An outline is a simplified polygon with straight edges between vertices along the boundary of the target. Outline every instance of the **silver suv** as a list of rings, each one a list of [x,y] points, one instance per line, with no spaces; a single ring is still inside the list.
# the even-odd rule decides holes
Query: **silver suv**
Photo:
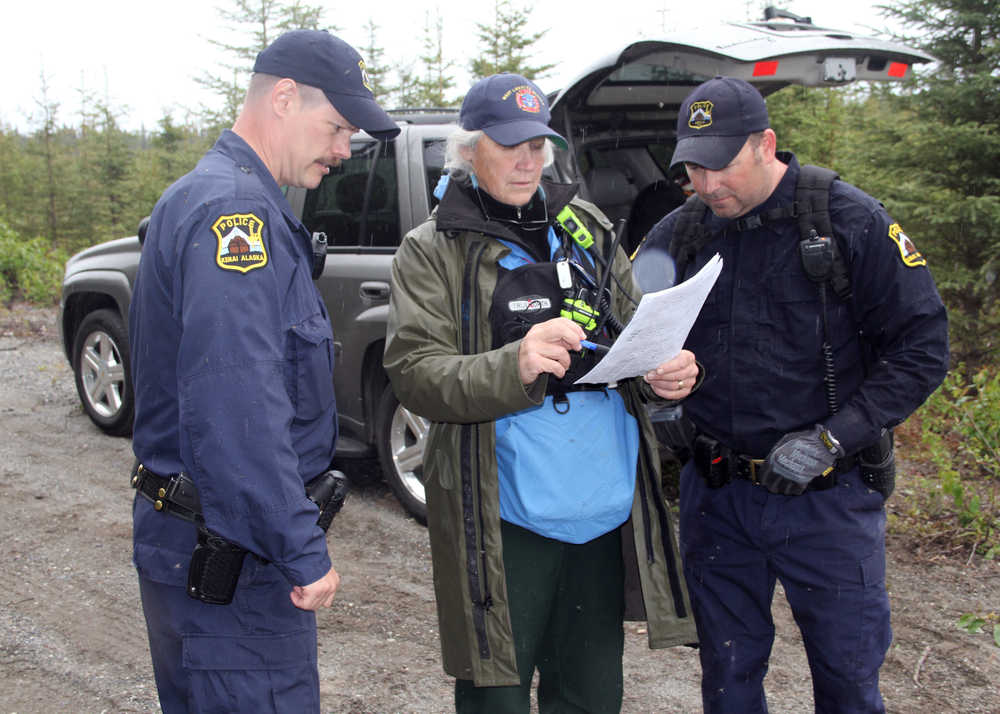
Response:
[[[736,76],[755,83],[765,95],[788,85],[841,86],[857,80],[899,80],[910,74],[912,64],[933,60],[930,56],[897,44],[813,26],[807,19],[769,11],[765,22],[733,24],[634,43],[594,64],[567,88],[550,96],[554,128],[569,139],[571,150],[558,152],[551,174],[556,180],[579,181],[581,194],[601,207],[613,221],[626,217],[625,247],[635,246],[651,223],[683,199],[667,170],[678,107],[691,88],[716,75]],[[441,173],[444,141],[457,122],[457,113],[397,113],[401,133],[394,141],[382,144],[361,133],[354,137],[352,158],[328,175],[316,190],[288,189],[289,201],[310,231],[327,233],[329,247],[325,269],[318,283],[332,319],[336,344],[335,386],[340,423],[337,464],[360,483],[384,477],[404,507],[421,522],[426,516],[421,470],[427,421],[398,405],[382,366],[391,258],[403,235],[427,217],[434,204],[431,192]],[[70,258],[65,271],[59,326],[85,412],[106,433],[126,435],[131,431],[133,408],[125,318],[140,252],[140,239],[133,236],[94,246]]]

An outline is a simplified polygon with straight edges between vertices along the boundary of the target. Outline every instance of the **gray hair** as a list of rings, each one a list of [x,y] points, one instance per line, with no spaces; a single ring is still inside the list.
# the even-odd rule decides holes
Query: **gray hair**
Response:
[[[462,152],[472,152],[484,134],[483,130],[466,130],[459,127],[448,136],[446,142],[443,167],[452,179],[462,183],[466,182],[473,173],[472,163]],[[554,162],[554,152],[551,140],[546,138],[544,147],[545,155],[543,164],[546,168]]]
[[[268,94],[281,77],[264,73],[253,73],[247,93],[248,102]],[[328,99],[321,89],[299,82],[295,82],[304,107],[311,107]]]
[[[264,96],[270,92],[274,85],[280,78],[272,75],[261,73],[252,74],[246,96],[246,103],[248,104]]]

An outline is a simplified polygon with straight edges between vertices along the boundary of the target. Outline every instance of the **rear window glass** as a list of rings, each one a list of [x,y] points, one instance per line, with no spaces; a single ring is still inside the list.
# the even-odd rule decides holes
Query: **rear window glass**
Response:
[[[639,62],[627,63],[610,75],[606,82],[608,84],[625,83],[629,84],[644,83],[678,85],[689,85],[693,87],[712,78],[703,75],[661,64],[654,63],[646,64]]]
[[[330,171],[317,188],[309,191],[306,197],[303,213],[303,223],[310,232],[326,232],[328,245],[335,247],[374,247],[399,245],[400,225],[394,141],[384,143],[368,141],[352,143],[352,156]]]

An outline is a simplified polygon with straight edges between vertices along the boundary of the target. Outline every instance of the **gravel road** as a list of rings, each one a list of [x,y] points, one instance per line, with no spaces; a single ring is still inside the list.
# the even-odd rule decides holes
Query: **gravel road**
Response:
[[[103,712],[158,712],[135,574],[131,562],[131,492],[126,482],[131,453],[129,440],[104,436],[83,414],[55,329],[55,310],[17,306],[0,312],[0,536],[4,545],[0,568],[0,713]],[[428,543],[425,529],[407,516],[384,486],[378,485],[354,492],[329,532],[330,552],[343,581],[333,608],[319,613],[320,670],[323,711],[358,714],[451,712],[452,682],[440,669]],[[961,613],[1000,611],[1000,566],[992,562],[971,567],[962,562],[917,562],[905,548],[890,542],[889,588],[893,602],[895,638],[883,671],[883,691],[890,712],[1000,712],[1000,650],[985,635],[973,636],[956,629],[955,622]],[[625,712],[700,712],[697,653],[688,647],[649,652],[641,623],[626,623]],[[766,684],[772,713],[798,713],[812,710],[808,669],[797,632],[780,593],[774,606],[778,635]]]

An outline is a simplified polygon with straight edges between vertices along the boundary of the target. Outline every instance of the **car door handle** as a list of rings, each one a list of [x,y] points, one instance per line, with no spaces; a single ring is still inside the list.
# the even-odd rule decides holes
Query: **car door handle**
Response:
[[[390,286],[388,283],[379,281],[367,281],[360,284],[360,294],[362,298],[369,299],[388,299],[390,292]]]

